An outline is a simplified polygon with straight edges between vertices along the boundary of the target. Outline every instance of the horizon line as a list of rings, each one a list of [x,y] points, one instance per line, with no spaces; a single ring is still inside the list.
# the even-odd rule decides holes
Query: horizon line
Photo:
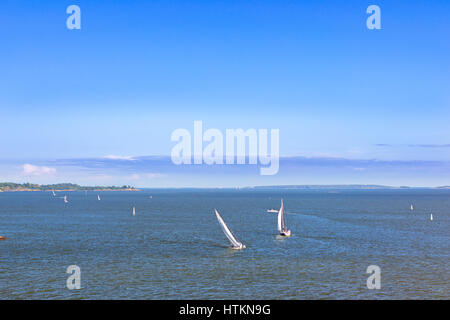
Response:
[[[278,185],[274,184],[270,185],[237,186],[218,186],[204,187],[194,186],[172,187],[138,187],[125,184],[121,185],[136,189],[248,189],[271,188],[287,189],[330,188],[348,188],[350,187],[364,189],[362,188],[373,189],[445,189],[450,189],[450,185],[426,186],[417,186],[401,185],[397,186],[378,184],[297,184],[284,184]],[[4,181],[0,183],[1,184],[9,183],[21,185],[28,184],[42,186],[49,186],[69,184],[87,188],[98,187],[121,187],[117,185],[82,185],[71,182],[51,183],[43,184],[39,183],[21,182]]]

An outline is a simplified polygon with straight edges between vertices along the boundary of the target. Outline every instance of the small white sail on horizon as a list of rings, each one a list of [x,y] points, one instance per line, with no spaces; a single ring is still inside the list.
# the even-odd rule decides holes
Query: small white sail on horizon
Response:
[[[433,221],[433,216],[434,215],[430,214],[430,221]]]
[[[413,204],[411,204],[410,209],[412,212],[414,209]]]
[[[68,203],[67,196],[66,195],[62,198],[64,199],[64,203]]]
[[[98,202],[99,201],[101,200],[99,195],[97,195]]]
[[[281,205],[280,209],[278,213],[278,230],[281,236],[289,236],[291,235],[291,231],[286,228],[284,217],[284,206],[283,199],[281,199]]]
[[[135,207],[133,205],[132,213],[134,217],[135,215]]]
[[[244,245],[236,239],[229,229],[220,215],[216,209],[214,209],[215,211],[215,213],[220,225],[221,226],[224,233],[230,242],[232,246],[233,249],[241,249],[245,248],[245,245]]]
[[[52,195],[55,196],[56,196],[56,194],[54,190],[52,190]]]

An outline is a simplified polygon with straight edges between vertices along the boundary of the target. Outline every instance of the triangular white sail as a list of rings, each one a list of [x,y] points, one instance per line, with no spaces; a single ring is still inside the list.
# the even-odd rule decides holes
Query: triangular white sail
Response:
[[[133,207],[132,214],[133,212],[133,216],[135,216],[135,207]]]
[[[433,221],[433,216],[434,215],[430,214],[430,220]]]
[[[284,217],[284,206],[283,199],[281,199],[281,205],[280,209],[278,213],[278,231],[279,231],[281,236],[285,236],[287,237],[291,236],[291,231],[286,228]]]
[[[278,230],[280,233],[284,231],[285,231],[284,213],[284,206],[282,198],[281,200],[281,206],[278,212]]]
[[[97,197],[98,201],[100,201],[101,200],[99,194]]]
[[[216,209],[214,209],[215,211],[216,216],[223,231],[227,237],[234,248],[239,248],[243,246],[241,242],[237,241],[236,239],[227,226],[220,215]]]
[[[53,189],[52,192],[53,196],[56,196],[55,191]]]
[[[69,203],[68,202],[66,194],[63,198],[65,203]]]
[[[414,208],[412,204],[411,203],[410,209],[411,211],[415,209]]]
[[[283,207],[283,202],[278,212],[278,219],[277,217],[278,223],[278,230],[281,234],[282,230],[282,223]]]

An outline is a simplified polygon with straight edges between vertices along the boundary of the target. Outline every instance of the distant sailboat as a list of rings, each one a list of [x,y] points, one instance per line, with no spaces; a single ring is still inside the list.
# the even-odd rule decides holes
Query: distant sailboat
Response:
[[[291,236],[291,231],[286,228],[284,217],[284,208],[283,199],[281,199],[281,205],[280,209],[278,213],[278,231],[279,231],[281,236],[285,236],[287,237]]]
[[[411,204],[410,209],[412,212],[414,209],[413,204]]]
[[[430,221],[433,221],[433,216],[434,215],[430,214]]]
[[[135,207],[133,207],[132,212],[133,216],[135,216]]]
[[[64,199],[64,203],[68,203],[67,196],[66,195],[62,198]]]
[[[278,213],[279,211],[280,210],[272,209],[268,209],[267,212],[274,213]]]
[[[54,190],[52,190],[52,195],[55,196],[56,196],[56,194]]]
[[[215,211],[216,216],[223,231],[230,242],[232,246],[233,249],[239,250],[245,248],[245,245],[244,245],[236,239],[227,226],[220,215],[216,209],[214,209]]]
[[[101,200],[99,195],[97,195],[98,202],[99,201]]]

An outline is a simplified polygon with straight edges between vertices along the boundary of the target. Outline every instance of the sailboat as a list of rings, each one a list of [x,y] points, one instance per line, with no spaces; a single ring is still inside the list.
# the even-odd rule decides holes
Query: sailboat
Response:
[[[411,203],[410,209],[411,211],[415,209],[414,208],[412,204]]]
[[[101,200],[99,195],[97,195],[98,202],[99,201]]]
[[[430,214],[430,221],[433,221],[433,216],[434,215]]]
[[[52,190],[52,195],[55,196],[56,196],[55,192],[56,191]]]
[[[285,236],[287,237],[291,236],[291,231],[287,229],[285,225],[284,214],[284,208],[283,199],[281,199],[281,205],[280,209],[278,213],[278,231],[279,231],[281,236]]]
[[[135,216],[135,207],[133,207],[132,212],[133,216]]]
[[[66,195],[62,198],[64,199],[64,203],[68,203],[67,196]]]
[[[240,250],[247,247],[237,240],[236,239],[227,226],[220,215],[216,209],[214,209],[215,211],[216,216],[223,231],[230,242],[232,246],[232,249]]]

